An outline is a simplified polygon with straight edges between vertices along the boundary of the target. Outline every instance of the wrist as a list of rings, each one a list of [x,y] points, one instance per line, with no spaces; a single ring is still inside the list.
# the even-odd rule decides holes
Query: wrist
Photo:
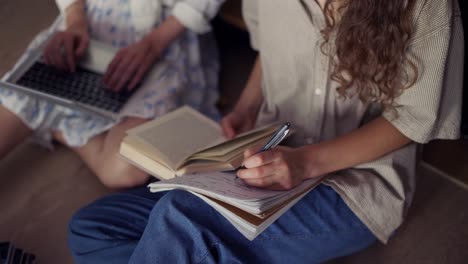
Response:
[[[303,152],[303,164],[306,164],[305,167],[307,178],[312,178],[324,175],[332,172],[330,165],[330,161],[327,160],[325,156],[326,151],[321,144],[314,144],[312,145],[307,145],[300,148]]]
[[[66,31],[74,32],[76,33],[83,34],[87,34],[88,32],[88,26],[84,10],[84,2],[82,1],[76,1],[76,2],[72,4],[65,10],[66,14]]]
[[[78,21],[74,21],[70,23],[67,23],[66,30],[66,31],[74,33],[81,35],[87,35],[89,34],[88,31],[87,23],[86,22]]]
[[[143,38],[151,44],[151,49],[157,53],[158,55],[162,53],[171,43],[185,31],[185,27],[174,17],[169,17],[157,27]]]
[[[144,38],[140,40],[140,43],[143,43],[144,46],[146,46],[146,50],[149,51],[153,58],[154,57],[159,57],[162,53],[165,47],[163,47],[163,40],[158,38],[159,37],[155,34],[151,34],[144,37]]]

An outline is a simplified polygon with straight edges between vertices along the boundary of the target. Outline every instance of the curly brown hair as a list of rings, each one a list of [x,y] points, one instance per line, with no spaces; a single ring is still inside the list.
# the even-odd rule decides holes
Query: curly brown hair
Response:
[[[394,108],[394,99],[400,95],[404,89],[411,87],[417,79],[418,69],[407,53],[410,37],[413,30],[412,13],[415,0],[325,0],[324,11],[326,19],[326,26],[322,31],[325,41],[323,47],[327,45],[331,35],[336,33],[334,47],[336,58],[332,60],[334,65],[331,78],[339,83],[337,90],[340,95],[345,97],[357,93],[364,103],[379,102],[384,108]],[[351,93],[351,88],[356,89]]]

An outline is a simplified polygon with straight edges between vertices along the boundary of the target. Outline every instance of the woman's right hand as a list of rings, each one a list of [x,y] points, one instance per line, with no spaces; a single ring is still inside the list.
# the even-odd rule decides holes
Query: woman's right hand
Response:
[[[55,33],[49,41],[45,47],[43,56],[46,64],[54,66],[64,71],[74,72],[76,68],[77,61],[84,56],[89,44],[89,34],[84,30],[68,30],[64,31],[60,31]]]
[[[221,126],[223,130],[225,136],[230,139],[241,133],[248,131],[254,128],[256,120],[256,113],[245,111],[238,111],[234,110],[227,114],[221,121]]]

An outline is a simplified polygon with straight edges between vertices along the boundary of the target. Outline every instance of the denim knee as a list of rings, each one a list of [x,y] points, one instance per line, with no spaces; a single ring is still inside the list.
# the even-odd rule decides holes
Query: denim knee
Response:
[[[149,219],[161,219],[158,221],[166,221],[164,220],[172,221],[169,219],[177,220],[181,220],[181,218],[186,218],[183,216],[191,213],[186,212],[191,210],[191,206],[195,203],[194,199],[199,199],[187,191],[179,190],[171,190],[164,195],[158,202],[156,206],[151,211]]]
[[[218,218],[214,215],[215,211],[201,199],[189,192],[180,190],[172,190],[163,195],[151,212],[149,217],[149,221],[142,238],[131,258],[131,263],[144,263],[150,260],[154,263],[216,263],[208,261],[207,256],[213,254],[216,248],[218,229]]]
[[[165,193],[151,194],[146,187],[142,187],[104,197],[79,210],[74,214],[69,223],[68,236],[68,241],[70,249],[74,258],[76,263],[98,263],[111,262],[115,264],[122,263],[127,263],[137,244],[141,237],[148,222],[148,218],[152,208]]]
[[[90,205],[91,208],[85,207],[76,212],[71,218],[68,225],[68,244],[71,251],[73,255],[77,254],[81,254],[86,252],[86,248],[88,244],[87,240],[91,240],[95,234],[93,226],[89,224],[89,219],[90,211],[94,211]]]

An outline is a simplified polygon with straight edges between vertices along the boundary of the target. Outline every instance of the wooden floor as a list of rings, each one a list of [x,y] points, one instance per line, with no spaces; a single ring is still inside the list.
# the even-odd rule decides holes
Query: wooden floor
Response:
[[[61,146],[52,151],[30,144],[23,144],[0,163],[0,241],[12,241],[18,246],[37,255],[40,263],[73,263],[66,244],[67,224],[72,213],[82,206],[103,195],[110,193],[96,179],[74,153]],[[359,254],[334,261],[334,263],[468,263],[468,191],[443,178],[429,167],[423,167],[418,177],[418,187],[414,203],[404,224],[387,246],[378,244]],[[34,35],[53,21],[57,13],[53,0],[0,0],[0,35],[5,37],[0,43],[0,74],[6,72],[22,52]],[[249,50],[245,34],[228,28],[223,28],[219,39],[224,69],[221,76],[221,90],[230,99],[237,96],[246,78],[254,53]],[[465,142],[435,142],[425,147],[424,159],[437,168],[441,168],[447,173],[467,173],[468,166],[464,159],[467,149]],[[227,99],[223,106],[226,110],[233,105]],[[458,149],[455,155],[454,148]]]

